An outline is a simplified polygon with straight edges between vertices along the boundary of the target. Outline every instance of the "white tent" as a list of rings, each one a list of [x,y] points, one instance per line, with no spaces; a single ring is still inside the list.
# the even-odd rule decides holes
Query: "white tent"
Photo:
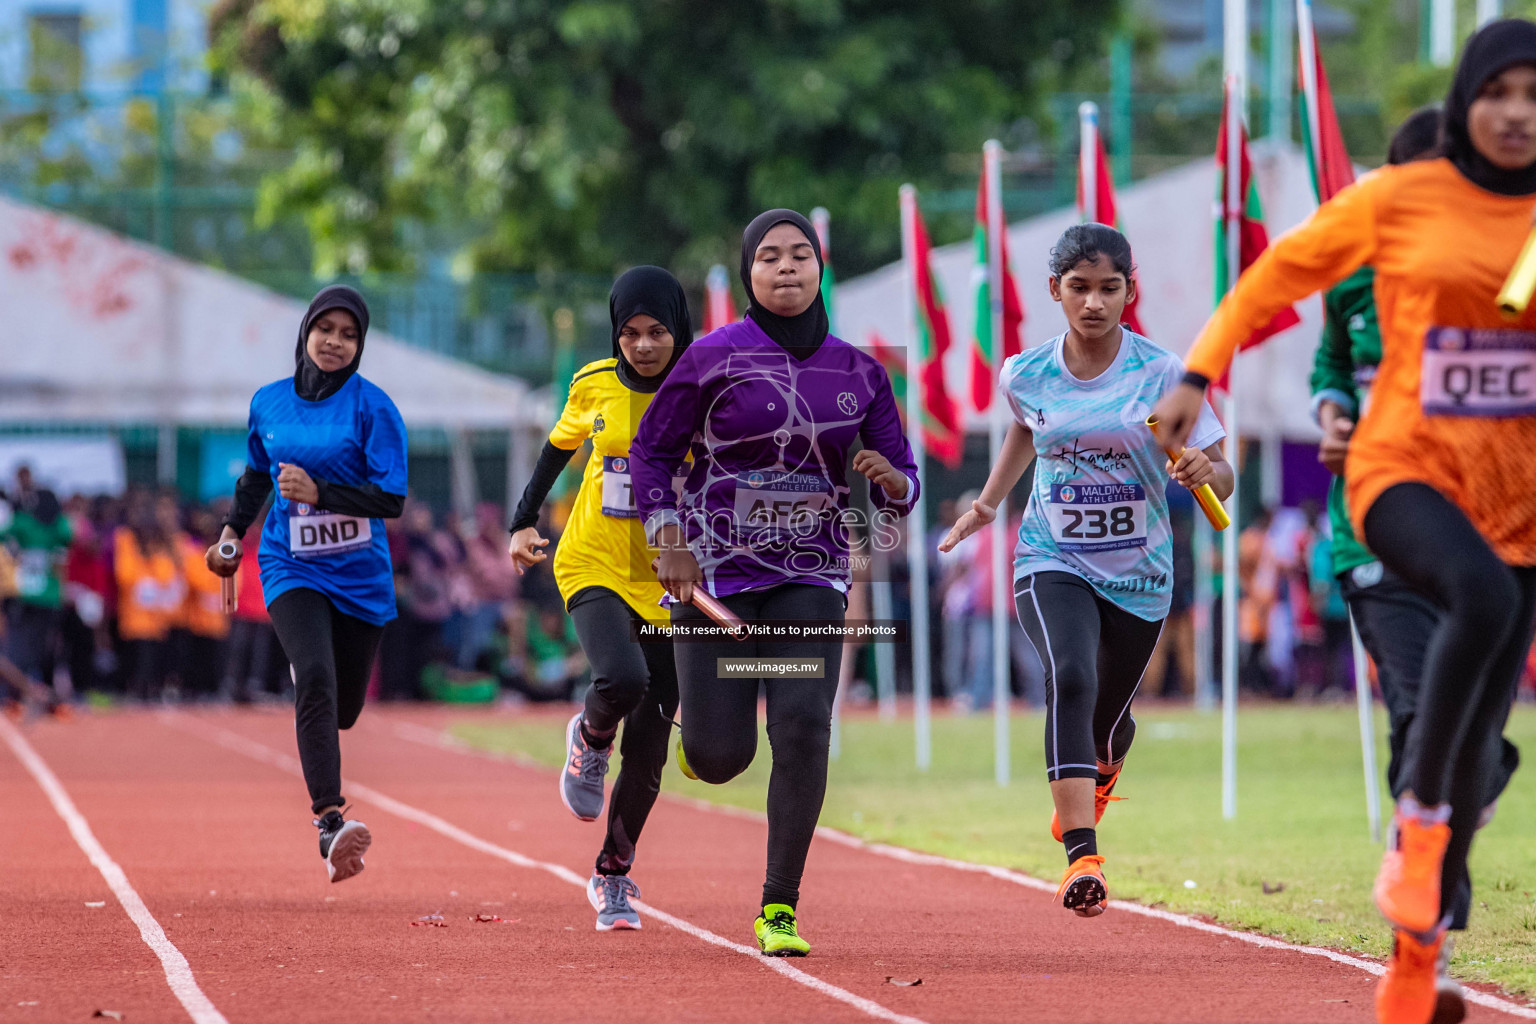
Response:
[[[260,386],[292,374],[294,346],[305,304],[56,213],[0,198],[0,423],[244,425],[252,393]],[[544,429],[550,413],[521,380],[491,373],[405,344],[379,332],[369,334],[362,373],[392,396],[408,426],[495,429]]]
[[[1154,341],[1179,354],[1185,353],[1213,308],[1215,160],[1203,159],[1119,190],[1119,215],[1139,267],[1141,321]],[[1238,381],[1244,435],[1312,439],[1318,436],[1311,420],[1308,381],[1314,348],[1321,329],[1321,303],[1316,297],[1297,305],[1303,323],[1244,355]],[[1049,294],[1047,264],[1050,248],[1062,231],[1078,220],[1076,209],[1066,209],[1011,225],[1008,235],[1010,255],[1025,306],[1025,345],[1039,345],[1065,330],[1065,321]],[[911,337],[902,266],[895,264],[840,284],[837,298],[838,334],[853,344],[867,344],[873,333],[887,343],[901,345]],[[968,241],[935,249],[933,265],[945,295],[955,343],[945,368],[950,392],[967,412],[969,429],[985,431],[985,420],[969,409],[969,350],[975,311],[970,292],[974,263],[972,244]],[[1270,237],[1300,223],[1315,207],[1305,158],[1297,149],[1256,145],[1252,154]]]

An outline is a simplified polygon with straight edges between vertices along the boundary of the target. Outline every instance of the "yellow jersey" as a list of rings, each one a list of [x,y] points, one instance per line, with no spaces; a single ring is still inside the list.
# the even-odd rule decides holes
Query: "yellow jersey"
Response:
[[[616,359],[608,358],[585,365],[574,377],[560,418],[548,437],[551,445],[572,451],[589,439],[593,446],[572,511],[555,553],[553,569],[557,587],[566,602],[582,589],[595,586],[612,590],[643,618],[666,626],[670,621],[669,611],[660,605],[664,592],[650,566],[658,552],[648,544],[630,484],[629,452],[639,421],[654,395],[631,390],[618,377]]]

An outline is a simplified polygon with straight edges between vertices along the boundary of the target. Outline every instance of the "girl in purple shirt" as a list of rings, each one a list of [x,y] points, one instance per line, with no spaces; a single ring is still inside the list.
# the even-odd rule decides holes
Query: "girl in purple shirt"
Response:
[[[860,514],[849,507],[848,465],[868,479],[877,519],[865,533],[894,548],[899,536],[892,522],[910,510],[920,491],[887,374],[875,359],[830,335],[820,288],[822,258],[815,231],[803,216],[782,208],[759,215],[744,233],[740,276],[750,299],[745,319],[711,333],[684,351],[643,417],[630,455],[635,498],[650,540],[661,552],[657,576],[673,599],[672,624],[694,626],[708,621],[690,603],[694,586],[704,586],[747,624],[843,624],[850,573],[850,536]],[[675,644],[683,723],[681,750],[688,769],[703,782],[724,783],[744,771],[756,756],[758,688],[766,683],[768,732],[774,760],[766,809],[769,821],[767,873],[755,932],[765,955],[801,956],[810,950],[795,928],[799,884],[825,792],[831,716],[843,643],[839,636],[807,641],[768,634],[741,641],[721,638]],[[717,658],[822,660],[815,678],[718,673]],[[693,460],[679,500],[672,487],[672,475],[690,453]]]

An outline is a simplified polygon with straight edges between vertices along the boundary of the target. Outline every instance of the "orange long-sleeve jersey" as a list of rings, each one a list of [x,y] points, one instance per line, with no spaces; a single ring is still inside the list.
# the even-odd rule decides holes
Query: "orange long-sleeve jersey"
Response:
[[[1227,368],[1238,345],[1286,305],[1338,283],[1362,265],[1372,264],[1383,350],[1370,401],[1352,441],[1346,467],[1348,503],[1358,535],[1371,504],[1389,487],[1406,481],[1428,484],[1457,504],[1507,564],[1536,565],[1536,304],[1514,324],[1503,320],[1494,301],[1531,228],[1536,197],[1504,197],[1476,187],[1444,159],[1384,168],[1364,177],[1318,209],[1309,220],[1276,240],[1225,298],[1190,351],[1185,365],[1213,380]]]

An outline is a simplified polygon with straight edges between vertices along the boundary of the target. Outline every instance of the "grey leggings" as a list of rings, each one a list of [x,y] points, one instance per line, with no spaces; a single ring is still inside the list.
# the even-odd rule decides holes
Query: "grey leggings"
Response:
[[[1049,780],[1097,777],[1096,761],[1114,765],[1125,757],[1136,732],[1130,707],[1162,628],[1162,621],[1148,621],[1126,612],[1097,594],[1084,579],[1068,572],[1049,571],[1032,574],[1016,582],[1016,605],[1020,621],[1038,653],[1045,674],[1046,692],[1045,753]]]

